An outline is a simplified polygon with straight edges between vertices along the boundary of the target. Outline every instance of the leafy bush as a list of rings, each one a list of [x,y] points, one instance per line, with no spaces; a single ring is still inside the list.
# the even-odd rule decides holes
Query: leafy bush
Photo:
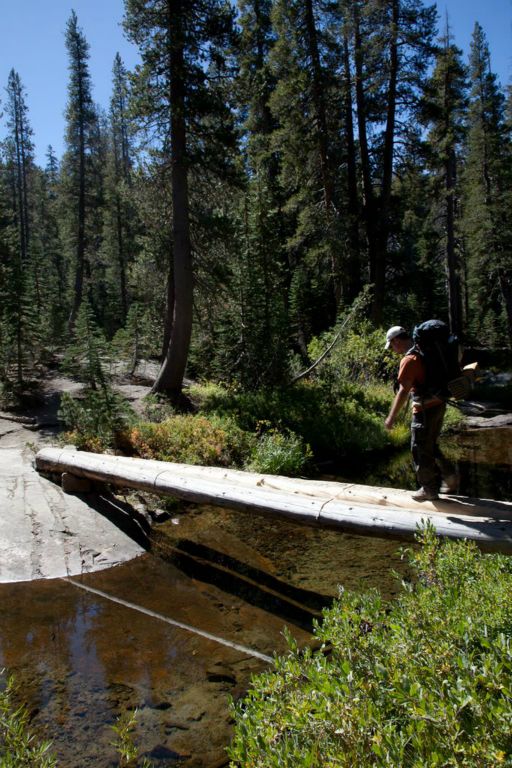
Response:
[[[414,583],[404,583],[401,597],[387,605],[376,590],[360,595],[343,591],[314,632],[322,643],[321,652],[299,651],[291,639],[289,656],[275,660],[275,669],[256,678],[246,699],[233,707],[236,722],[234,739],[230,748],[231,765],[285,768],[325,767],[370,768],[429,768],[455,766],[474,768],[512,764],[512,564],[508,557],[482,554],[471,542],[440,542],[428,525],[420,536],[420,552],[408,552],[416,577]]]
[[[118,435],[133,418],[133,412],[127,401],[107,386],[97,390],[88,389],[80,397],[74,397],[68,393],[63,393],[59,413],[59,417],[69,429],[64,435],[64,439],[74,444],[80,449],[95,452],[100,452],[106,448],[115,444]]]
[[[142,401],[143,409],[143,416],[145,420],[153,422],[161,422],[175,415],[176,411],[174,407],[167,398],[158,394],[147,394]]]
[[[332,379],[343,384],[349,383],[366,384],[384,379],[391,379],[396,373],[398,358],[384,349],[385,332],[381,329],[375,329],[368,320],[360,322],[355,326],[346,330],[332,350],[315,371],[315,375],[322,379]],[[333,340],[338,329],[334,328],[321,336],[312,340],[309,345],[308,349],[311,359],[317,359]]]
[[[183,463],[228,466],[232,465],[241,466],[251,451],[256,439],[238,427],[232,419],[214,417],[208,418],[202,415],[175,415],[159,423],[141,422],[131,428],[126,435],[127,441],[135,453],[144,458]]]
[[[292,476],[297,476],[304,472],[306,465],[312,454],[309,446],[305,445],[300,437],[290,432],[286,434],[280,433],[275,430],[271,430],[260,437],[253,451],[251,459],[246,467],[250,471],[272,474],[280,474]]]
[[[160,422],[139,422],[124,433],[124,447],[143,458],[191,464],[244,467],[251,471],[293,475],[301,473],[310,457],[309,449],[298,436],[289,432],[281,433],[271,428],[263,434],[250,433],[240,428],[232,418],[189,414],[169,416]],[[257,432],[262,432],[260,423]]]

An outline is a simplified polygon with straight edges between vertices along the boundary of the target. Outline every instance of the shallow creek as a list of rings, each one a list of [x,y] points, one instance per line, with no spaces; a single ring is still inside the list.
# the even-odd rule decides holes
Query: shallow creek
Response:
[[[165,522],[154,527],[150,551],[137,560],[111,570],[73,579],[1,585],[0,666],[14,673],[31,713],[32,726],[40,736],[52,739],[60,768],[100,768],[117,765],[111,726],[125,712],[138,708],[135,741],[154,766],[214,767],[226,764],[225,747],[232,733],[228,702],[243,695],[253,674],[268,667],[267,657],[286,651],[285,626],[301,645],[311,642],[312,622],[340,588],[359,589],[376,586],[389,598],[400,588],[391,571],[405,572],[398,543],[311,529],[211,507],[182,506]],[[512,500],[512,428],[474,430],[445,440],[445,449],[456,462],[461,477],[460,494]],[[344,471],[338,479],[400,487],[415,487],[408,450],[379,466],[364,466]]]

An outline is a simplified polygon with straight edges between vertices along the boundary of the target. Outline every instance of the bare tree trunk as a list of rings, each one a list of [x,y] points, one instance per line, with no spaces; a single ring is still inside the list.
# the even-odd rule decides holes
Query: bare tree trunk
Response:
[[[361,161],[364,200],[363,205],[363,218],[365,226],[368,252],[370,282],[375,285],[377,278],[378,224],[378,207],[373,184],[368,144],[367,123],[366,115],[367,111],[366,99],[364,89],[363,56],[362,41],[358,5],[354,2],[353,6],[354,48],[357,116],[359,145]],[[375,300],[373,305],[375,314]]]
[[[374,286],[374,297],[372,311],[373,320],[377,323],[381,323],[385,294],[385,288],[389,233],[390,229],[391,203],[396,115],[397,83],[399,63],[398,52],[398,35],[400,0],[392,0],[392,12],[390,32],[390,47],[389,58],[390,62],[387,101],[386,125],[384,138],[383,169],[378,222],[378,236],[376,244],[373,282]]]
[[[445,165],[446,213],[446,261],[448,288],[449,318],[450,330],[460,338],[463,330],[462,296],[459,259],[456,247],[455,230],[455,197],[456,175],[456,164],[455,153],[451,149]]]
[[[176,402],[181,398],[183,382],[189,350],[192,327],[193,293],[193,276],[190,235],[188,183],[186,147],[184,44],[182,22],[183,11],[182,0],[167,0],[168,21],[169,57],[171,101],[171,145],[173,224],[173,250],[174,306],[169,342],[161,368],[152,390],[153,393],[164,393]],[[170,311],[166,326],[172,317]]]
[[[123,322],[125,322],[127,317],[128,309],[127,283],[126,274],[126,267],[125,250],[123,234],[123,223],[119,193],[116,191],[116,228],[118,252],[118,256],[120,283],[120,293],[123,318]]]
[[[352,82],[348,41],[346,33],[344,39],[344,71],[345,75],[344,98],[345,131],[347,148],[348,215],[348,260],[342,275],[342,287],[344,300],[347,305],[351,304],[361,290],[360,251],[359,222],[359,202],[357,176],[356,150],[354,136],[352,93]]]
[[[501,267],[498,270],[498,278],[501,291],[504,301],[509,339],[510,346],[512,347],[512,273]]]

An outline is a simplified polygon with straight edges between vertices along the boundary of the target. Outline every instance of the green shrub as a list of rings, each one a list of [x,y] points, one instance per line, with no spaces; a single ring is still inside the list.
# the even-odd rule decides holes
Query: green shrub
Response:
[[[385,379],[392,379],[398,369],[398,357],[384,350],[385,333],[383,329],[375,329],[369,321],[363,320],[353,327],[346,330],[331,351],[315,370],[315,375],[322,380],[332,379],[343,384],[352,383],[363,385]],[[321,336],[312,340],[307,348],[312,360],[318,359],[323,351],[328,347],[336,335],[337,329],[333,328]]]
[[[272,430],[260,437],[254,449],[250,460],[246,467],[250,471],[272,474],[279,474],[291,476],[301,475],[312,455],[309,446],[305,445],[300,437],[290,432],[285,434]]]
[[[79,449],[99,452],[115,444],[118,435],[130,422],[133,418],[133,412],[127,401],[108,387],[103,387],[99,389],[88,389],[78,397],[74,397],[68,393],[63,393],[59,413],[59,417],[69,430],[64,435],[64,439],[76,445]]]
[[[414,583],[404,583],[401,597],[387,605],[376,590],[360,595],[343,591],[314,632],[322,645],[321,651],[299,651],[291,640],[289,655],[276,660],[274,669],[255,678],[247,699],[232,707],[236,720],[234,739],[229,751],[233,766],[268,768],[340,767],[353,768],[430,768],[454,766],[477,768],[512,764],[512,565],[510,559],[497,555],[484,555],[470,542],[439,542],[430,526],[420,535],[421,549],[408,555],[416,576]]]

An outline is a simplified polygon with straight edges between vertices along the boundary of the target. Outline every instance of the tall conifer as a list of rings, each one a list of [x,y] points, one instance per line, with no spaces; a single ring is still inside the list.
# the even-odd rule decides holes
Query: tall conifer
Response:
[[[465,193],[464,221],[469,259],[470,280],[471,322],[473,332],[481,340],[495,343],[506,339],[512,344],[512,227],[510,223],[510,213],[512,201],[512,148],[510,132],[505,120],[505,100],[491,67],[489,49],[482,27],[477,22],[473,33],[470,56],[470,97],[466,170],[464,179]]]
[[[449,320],[451,331],[461,337],[464,329],[463,305],[464,270],[464,258],[460,222],[460,195],[459,172],[462,162],[462,152],[465,135],[465,114],[467,103],[467,92],[466,71],[461,58],[462,52],[450,42],[448,27],[437,54],[434,71],[426,90],[423,118],[429,127],[428,141],[429,165],[433,172],[432,185],[433,215],[439,235],[439,250],[442,254],[446,276]],[[433,252],[435,262],[441,265]]]
[[[166,393],[175,400],[180,398],[192,332],[194,268],[192,257],[191,213],[189,184],[196,168],[203,176],[213,172],[223,163],[230,140],[230,116],[226,101],[226,90],[221,88],[225,58],[223,50],[231,32],[233,12],[229,4],[221,0],[202,0],[189,4],[181,0],[126,0],[125,28],[132,40],[139,45],[143,64],[136,71],[133,93],[135,108],[148,133],[161,147],[161,161],[170,168],[172,199],[172,255],[168,285],[168,305],[165,337],[169,339],[161,369],[154,386],[154,391]]]
[[[69,329],[73,328],[79,308],[83,300],[85,283],[91,276],[91,260],[98,247],[97,235],[98,219],[92,215],[97,201],[96,191],[99,171],[98,154],[98,119],[92,97],[92,88],[88,65],[89,46],[78,22],[76,14],[73,10],[67,24],[65,40],[69,58],[69,70],[68,101],[66,111],[66,148],[61,168],[62,186],[62,207],[66,209],[65,223],[67,244],[72,264],[73,280]]]

